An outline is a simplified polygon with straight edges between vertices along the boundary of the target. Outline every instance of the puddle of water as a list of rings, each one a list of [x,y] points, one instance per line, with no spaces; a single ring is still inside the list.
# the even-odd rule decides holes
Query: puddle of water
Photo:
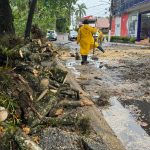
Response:
[[[110,61],[105,60],[101,62],[100,60],[93,60],[92,57],[94,55],[89,55],[88,58],[89,64],[86,64],[92,66],[96,68],[98,68],[102,70],[106,70],[108,68],[103,64],[106,64]],[[69,67],[73,67],[77,65],[81,65],[81,60],[75,60],[75,58],[70,58],[72,59],[68,59],[66,62],[66,67],[71,68]]]
[[[111,106],[107,109],[102,110],[102,112],[106,121],[113,130],[115,133],[127,150],[150,150],[150,138],[146,132],[142,129],[140,125],[137,124],[135,120],[127,109],[125,109],[117,99],[117,97],[111,97],[110,100]]]
[[[104,67],[100,64],[102,63],[98,60],[92,60],[92,56],[94,55],[89,55],[88,58],[89,64],[95,67],[96,68],[101,68],[101,66]]]
[[[122,102],[125,107],[125,108],[129,109],[130,112],[139,123],[146,132],[150,135],[150,103],[146,102],[147,101],[133,100],[127,100]]]
[[[95,95],[91,96],[91,99],[99,99],[101,97],[98,95]]]
[[[98,95],[92,95],[91,98],[94,102],[97,102],[99,100],[100,96]]]
[[[75,66],[78,65],[82,64],[79,62],[81,61],[75,61],[77,60],[69,59],[71,60],[67,60],[66,65],[66,67],[70,69],[73,74],[74,74],[76,78],[80,77],[81,73],[77,70],[76,70]]]

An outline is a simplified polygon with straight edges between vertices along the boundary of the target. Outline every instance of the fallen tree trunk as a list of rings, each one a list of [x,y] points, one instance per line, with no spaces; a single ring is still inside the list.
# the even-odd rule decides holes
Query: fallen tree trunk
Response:
[[[73,101],[63,100],[65,101],[61,101],[57,106],[59,109],[59,107],[68,108],[73,109],[71,108],[83,107],[84,106],[81,101]]]

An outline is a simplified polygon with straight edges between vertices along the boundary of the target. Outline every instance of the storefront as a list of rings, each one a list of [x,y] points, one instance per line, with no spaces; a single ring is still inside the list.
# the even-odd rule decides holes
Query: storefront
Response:
[[[139,13],[138,18],[138,25],[137,40],[139,41],[145,39],[150,38],[150,11],[145,12]]]

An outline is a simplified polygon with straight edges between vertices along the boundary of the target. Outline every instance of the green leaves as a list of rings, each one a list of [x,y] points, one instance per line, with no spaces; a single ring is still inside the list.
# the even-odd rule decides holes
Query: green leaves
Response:
[[[76,10],[75,14],[78,19],[81,19],[85,14],[86,16],[86,8],[87,10],[85,3],[81,3],[83,4],[79,4],[77,5],[78,7]]]
[[[70,20],[72,12],[72,11],[74,12],[75,11],[74,6],[77,2],[77,0],[38,0],[37,7],[34,15],[33,24],[38,24],[39,27],[46,32],[47,29],[55,29],[56,31],[56,26],[60,28],[58,29],[61,30],[63,32],[67,31],[66,30],[70,25]],[[29,0],[23,0],[25,1],[19,0],[11,0],[11,4],[13,12],[14,18],[14,23],[16,30],[17,35],[22,36],[24,35],[25,26],[27,18],[29,7]],[[56,25],[56,21],[60,23],[59,18],[66,18],[65,21],[65,22],[58,26],[59,25]],[[62,25],[62,29],[60,29],[61,27]]]

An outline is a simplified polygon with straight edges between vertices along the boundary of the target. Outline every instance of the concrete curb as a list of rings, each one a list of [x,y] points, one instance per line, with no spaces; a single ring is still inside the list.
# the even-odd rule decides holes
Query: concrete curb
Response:
[[[121,46],[134,47],[144,49],[150,49],[150,45],[140,45],[136,44],[124,43],[119,43],[111,42],[107,42],[102,44],[104,45],[102,46]]]

